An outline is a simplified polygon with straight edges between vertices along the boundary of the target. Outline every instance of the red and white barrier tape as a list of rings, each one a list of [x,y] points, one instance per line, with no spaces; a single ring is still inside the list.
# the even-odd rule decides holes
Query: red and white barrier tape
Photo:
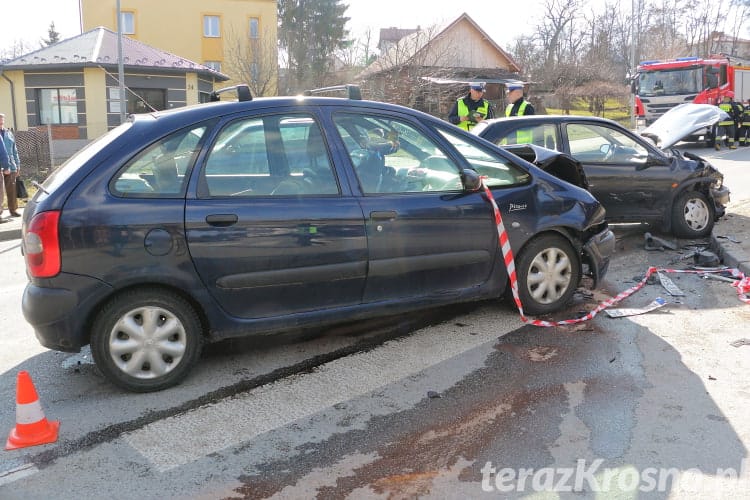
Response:
[[[549,321],[527,318],[524,313],[518,290],[518,283],[513,253],[509,241],[508,235],[505,229],[500,211],[489,188],[483,183],[485,195],[493,210],[500,246],[510,283],[513,297],[523,322],[536,326],[547,327],[576,324],[590,320],[603,310],[619,302],[642,288],[654,272],[660,271],[670,273],[698,273],[729,272],[738,279],[732,286],[736,287],[739,298],[742,302],[750,304],[750,277],[746,277],[742,272],[737,269],[709,270],[683,270],[663,268],[649,267],[645,275],[640,282],[615,296],[600,303],[597,307],[590,311],[586,315],[579,318],[556,321]]]

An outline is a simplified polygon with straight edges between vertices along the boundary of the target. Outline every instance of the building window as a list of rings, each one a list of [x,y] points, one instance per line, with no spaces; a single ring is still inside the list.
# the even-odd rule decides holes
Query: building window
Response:
[[[220,35],[220,20],[219,16],[212,16],[208,15],[204,17],[204,36],[207,37],[218,38]]]
[[[249,23],[249,37],[254,39],[259,38],[259,19],[257,18],[250,18]]]
[[[121,14],[121,29],[123,34],[135,34],[135,16],[134,12],[123,11]]]
[[[217,61],[205,61],[204,64],[207,67],[217,72],[221,72],[221,62]]]
[[[259,77],[259,70],[258,65],[255,61],[250,64],[250,73],[253,83],[258,83]]]
[[[76,90],[68,88],[61,88],[59,89],[40,89],[38,92],[38,99],[40,124],[78,124],[78,116]]]
[[[138,113],[148,113],[157,110],[166,110],[166,91],[162,89],[147,89],[131,88],[127,95],[127,114]]]

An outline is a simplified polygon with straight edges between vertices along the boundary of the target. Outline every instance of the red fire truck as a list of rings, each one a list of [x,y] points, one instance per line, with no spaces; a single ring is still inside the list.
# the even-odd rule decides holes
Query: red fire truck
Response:
[[[746,102],[750,95],[750,67],[733,65],[726,56],[711,56],[710,58],[684,57],[674,59],[645,61],[640,63],[632,83],[632,90],[635,95],[635,114],[640,125],[649,125],[670,109],[682,103],[689,102],[700,104],[718,104],[726,92],[734,91],[736,101]]]

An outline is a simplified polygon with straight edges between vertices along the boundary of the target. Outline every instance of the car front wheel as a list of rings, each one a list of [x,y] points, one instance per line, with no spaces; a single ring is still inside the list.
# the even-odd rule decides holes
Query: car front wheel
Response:
[[[519,294],[525,312],[534,315],[549,313],[558,310],[571,300],[580,280],[580,260],[577,254],[569,242],[561,236],[553,234],[546,234],[532,240],[523,249],[516,260]]]
[[[160,390],[178,384],[183,379],[199,357],[202,345],[201,326],[196,312],[188,302],[174,293],[158,288],[150,288],[124,292],[107,303],[98,314],[93,324],[91,343],[92,354],[97,366],[113,384],[133,392],[147,392]]]
[[[696,191],[684,191],[677,198],[673,206],[672,217],[672,221],[673,233],[677,236],[689,238],[699,238],[708,235],[712,230],[714,223],[714,212],[713,205],[709,203],[708,199],[703,193]]]

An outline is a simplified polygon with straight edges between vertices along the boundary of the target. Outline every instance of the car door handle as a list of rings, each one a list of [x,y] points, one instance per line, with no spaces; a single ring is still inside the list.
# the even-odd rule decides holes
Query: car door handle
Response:
[[[214,214],[210,215],[207,215],[205,219],[207,224],[218,227],[225,227],[233,225],[238,222],[238,216],[235,214]]]
[[[394,220],[397,216],[397,211],[372,211],[370,214],[370,218],[373,220]]]

